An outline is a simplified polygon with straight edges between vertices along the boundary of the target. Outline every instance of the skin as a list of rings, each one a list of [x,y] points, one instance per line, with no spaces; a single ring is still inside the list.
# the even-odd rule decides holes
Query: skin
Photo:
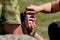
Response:
[[[20,24],[4,24],[4,29],[6,33],[11,34],[23,34],[23,32]]]
[[[57,11],[60,11],[60,6],[59,6],[59,2],[60,0],[57,0],[52,2],[49,2],[38,6],[34,5],[27,6],[26,13],[33,13],[36,14],[37,12],[42,12],[45,11],[45,12],[51,12],[51,10],[52,10],[52,12],[57,12]],[[30,10],[33,10],[33,11],[30,11]],[[30,9],[30,10],[27,10]],[[52,10],[53,9],[53,10]]]

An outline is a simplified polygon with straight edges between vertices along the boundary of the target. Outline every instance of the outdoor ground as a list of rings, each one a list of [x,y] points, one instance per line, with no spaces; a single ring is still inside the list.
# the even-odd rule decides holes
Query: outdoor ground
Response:
[[[60,13],[58,12],[54,14],[55,13],[49,14],[41,13],[41,12],[37,14],[36,15],[37,19],[37,23],[35,24],[37,24],[37,28],[35,29],[38,33],[40,35],[46,40],[49,40],[48,32],[48,28],[49,24],[55,21],[59,21],[60,19]],[[38,5],[48,2],[54,1],[52,0],[21,0],[19,1],[20,3],[20,11],[21,13],[24,12],[24,11],[26,7],[27,6],[31,4]]]

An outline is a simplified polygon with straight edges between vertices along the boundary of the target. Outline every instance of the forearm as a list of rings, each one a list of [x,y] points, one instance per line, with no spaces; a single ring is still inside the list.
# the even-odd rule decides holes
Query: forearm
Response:
[[[52,12],[56,12],[60,11],[60,2],[59,4],[60,1],[56,1],[52,2]]]
[[[41,11],[39,12],[51,12],[51,8],[52,8],[51,2],[50,2],[43,4],[38,7],[41,7]]]
[[[32,36],[38,40],[44,40],[42,37],[33,30],[30,34]]]
[[[35,33],[34,37],[38,40],[44,40],[39,34]]]
[[[50,2],[40,5],[40,6],[42,10],[41,12],[55,12],[60,11],[59,2],[60,1],[52,1],[54,2]]]

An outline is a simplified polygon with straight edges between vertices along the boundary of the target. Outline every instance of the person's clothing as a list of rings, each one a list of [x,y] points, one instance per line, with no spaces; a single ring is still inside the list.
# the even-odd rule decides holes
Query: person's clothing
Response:
[[[19,0],[0,0],[0,33],[4,32],[3,31],[3,27],[4,25],[2,24],[21,24],[20,17],[20,10],[19,12],[20,8]]]
[[[3,24],[7,23],[8,24],[21,24],[20,20],[20,16],[19,5],[20,7],[18,0],[0,0],[0,22],[4,23]]]
[[[50,40],[60,40],[60,21],[56,21],[58,22],[54,22],[50,24],[48,28],[48,32]]]

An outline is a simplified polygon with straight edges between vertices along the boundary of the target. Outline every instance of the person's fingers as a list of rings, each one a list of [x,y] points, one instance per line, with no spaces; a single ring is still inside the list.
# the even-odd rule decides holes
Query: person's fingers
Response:
[[[35,14],[37,12],[35,11],[29,11],[25,12],[28,14],[31,13]]]
[[[32,29],[36,28],[36,23],[32,22],[31,24],[30,22],[31,28],[34,28]]]
[[[29,25],[28,27],[32,26],[31,25],[29,22],[28,26]]]
[[[36,28],[36,26],[37,28],[36,23],[32,23],[34,24],[34,28]]]
[[[32,22],[30,22],[27,24],[29,29],[30,28],[31,28],[32,25],[33,27]]]
[[[28,27],[30,28],[32,26],[30,21],[28,24],[29,26]]]
[[[36,8],[35,10],[36,6],[32,5],[28,6],[27,6],[25,10],[25,13],[30,14],[28,13],[33,14],[37,13]]]
[[[35,10],[33,8],[35,7],[32,5],[29,6],[27,6],[27,9],[30,9]]]
[[[36,6],[32,5],[28,6],[27,6],[26,10],[31,11],[35,11]]]

